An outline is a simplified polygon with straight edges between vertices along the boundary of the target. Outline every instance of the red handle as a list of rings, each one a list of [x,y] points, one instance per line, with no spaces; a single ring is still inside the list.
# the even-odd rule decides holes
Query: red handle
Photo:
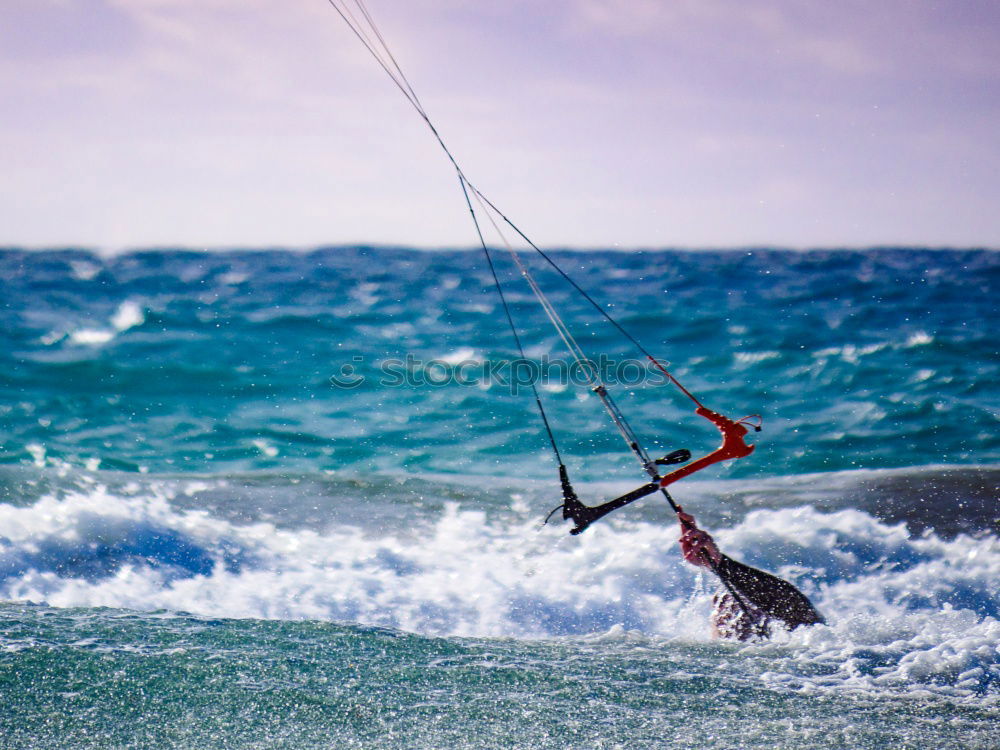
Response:
[[[744,438],[748,432],[747,426],[710,410],[703,406],[699,406],[696,413],[714,423],[723,436],[723,441],[720,447],[714,451],[662,477],[659,481],[660,486],[664,487],[692,474],[713,464],[726,460],[748,456],[753,452],[755,446],[746,444]]]

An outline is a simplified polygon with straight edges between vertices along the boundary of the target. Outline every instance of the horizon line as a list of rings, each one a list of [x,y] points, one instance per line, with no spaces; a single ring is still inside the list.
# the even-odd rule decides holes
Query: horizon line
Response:
[[[112,257],[134,254],[176,252],[200,254],[255,253],[277,252],[303,254],[341,250],[377,250],[422,253],[447,252],[460,253],[482,251],[480,245],[446,245],[436,246],[389,243],[345,242],[302,245],[279,245],[275,244],[207,246],[162,243],[119,247],[104,247],[96,245],[54,244],[33,246],[9,244],[0,244],[0,253],[84,253],[101,257]],[[920,245],[897,243],[880,243],[868,245],[822,245],[801,247],[755,243],[744,245],[693,246],[678,245],[590,246],[553,245],[542,248],[548,252],[599,253],[604,252],[636,253],[651,252],[709,253],[716,252],[781,252],[785,253],[842,252],[859,253],[884,251],[965,252],[999,252],[1000,248],[983,245]],[[519,252],[531,252],[531,248],[514,248]],[[504,248],[489,245],[489,250],[499,250]]]

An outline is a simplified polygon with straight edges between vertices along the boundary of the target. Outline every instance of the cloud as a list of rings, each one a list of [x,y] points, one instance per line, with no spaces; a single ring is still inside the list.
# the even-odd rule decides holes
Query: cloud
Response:
[[[0,8],[0,61],[15,60],[38,64],[59,60],[75,60],[87,56],[114,56],[135,48],[137,40],[136,29],[127,13],[120,12],[105,0],[6,0]]]
[[[832,3],[815,0],[554,0],[547,2],[470,3],[465,0],[367,1],[444,137],[473,179],[545,244],[727,244],[747,240],[799,244],[877,241],[929,237],[1000,244],[998,220],[973,217],[974,237],[949,218],[1000,197],[994,127],[1000,101],[996,33],[1000,4],[964,0],[937,10],[931,2]],[[6,105],[0,128],[0,242],[255,244],[364,240],[429,244],[471,243],[453,173],[421,121],[323,0],[5,0],[0,6],[0,94]],[[908,197],[923,214],[906,217]]]

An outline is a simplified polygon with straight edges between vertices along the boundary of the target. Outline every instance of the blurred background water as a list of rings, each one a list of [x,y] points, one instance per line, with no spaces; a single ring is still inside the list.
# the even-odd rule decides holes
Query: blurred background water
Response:
[[[673,495],[714,532],[727,553],[786,577],[807,592],[830,622],[758,644],[711,643],[706,626],[713,584],[679,561],[671,518],[653,497],[613,515],[578,538],[540,520],[559,501],[554,465],[528,391],[510,384],[515,349],[480,253],[356,247],[306,252],[157,250],[104,257],[82,250],[0,252],[0,672],[0,736],[8,747],[618,747],[996,747],[1000,688],[1000,593],[997,297],[1000,255],[974,250],[554,252],[554,257],[710,407],[735,417],[760,412],[765,422],[754,454],[677,484]],[[566,353],[527,288],[506,264],[500,267],[530,359],[551,365],[541,393],[581,497],[592,503],[645,481],[588,389],[562,378]],[[589,355],[607,357],[610,387],[651,451],[709,452],[719,438],[678,393],[642,368],[641,356],[555,275],[526,258]]]

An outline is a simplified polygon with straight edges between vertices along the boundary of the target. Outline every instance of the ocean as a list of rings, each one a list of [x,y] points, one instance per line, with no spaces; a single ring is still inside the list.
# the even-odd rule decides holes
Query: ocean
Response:
[[[527,357],[520,360],[481,251],[374,247],[206,252],[169,248],[104,255],[81,249],[0,252],[0,748],[997,748],[1000,742],[1000,253],[986,250],[921,249],[668,251],[552,250],[552,257],[709,407],[732,417],[762,415],[754,453],[673,484],[672,495],[737,559],[782,576],[806,593],[828,621],[751,644],[711,640],[708,622],[715,582],[679,558],[677,525],[663,499],[651,495],[571,537],[559,514],[542,523],[561,498],[556,468],[528,383],[535,381],[580,498],[592,505],[647,481],[507,257],[495,256]],[[714,450],[719,435],[594,309],[535,257],[524,256],[651,453]]]

